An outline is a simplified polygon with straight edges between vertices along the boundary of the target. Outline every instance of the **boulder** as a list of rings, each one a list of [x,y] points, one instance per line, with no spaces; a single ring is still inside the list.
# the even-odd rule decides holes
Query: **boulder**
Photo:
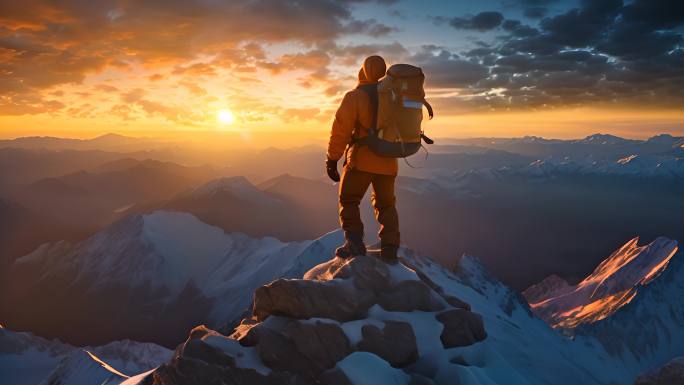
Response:
[[[483,325],[482,317],[478,314],[462,309],[452,309],[440,313],[436,316],[437,320],[444,325],[440,338],[444,347],[448,348],[471,345],[477,342],[484,340],[487,336]]]
[[[213,331],[205,326],[206,325],[201,325],[194,327],[190,332],[189,336],[189,340],[196,339],[200,339],[207,335],[212,333]]]
[[[258,325],[258,321],[256,321],[255,317],[248,317],[241,320],[240,324],[235,327],[229,337],[239,341],[242,341],[249,331],[252,328]],[[253,346],[249,345],[243,344],[243,346]]]
[[[334,258],[313,268],[304,275],[304,279],[323,281],[335,279],[347,279],[352,278],[355,286],[359,289],[364,289],[371,290],[375,292],[386,290],[390,280],[390,272],[386,264],[378,259],[370,256],[358,256],[351,259]]]
[[[336,367],[324,372],[321,376],[321,384],[326,385],[354,385],[343,371],[340,368]]]
[[[348,274],[344,275],[340,270],[348,264],[352,260],[336,257],[335,257],[330,260],[322,263],[312,268],[304,274],[303,279],[307,280],[324,281],[328,281],[337,278],[348,278]]]
[[[253,314],[256,321],[262,321],[270,315],[277,315],[297,319],[306,319],[314,317],[327,318],[342,322],[364,318],[369,308],[375,301],[375,295],[370,290],[361,290],[344,281],[328,281],[324,282],[292,279],[280,279],[259,288],[255,292],[253,304]]]
[[[237,367],[235,359],[219,349],[205,342],[206,337],[220,336],[218,333],[203,326],[193,329],[187,341],[178,347],[171,362],[160,366],[142,382],[147,385],[200,385],[226,383],[238,385],[303,385],[307,383],[299,376],[282,372],[272,372],[266,375],[261,374],[254,369]]]
[[[288,321],[280,330],[266,327],[260,328],[253,328],[258,334],[256,349],[263,364],[275,371],[285,371],[299,374],[306,379],[313,380],[326,370],[334,367],[336,363],[352,352],[349,340],[338,324],[317,321],[313,322],[299,321]]]
[[[407,280],[398,282],[385,292],[381,294],[378,303],[382,308],[388,311],[408,312],[417,310],[422,311],[438,311],[444,309],[444,305],[428,286],[421,281],[413,280]]]
[[[374,325],[364,325],[362,328],[362,340],[358,343],[357,349],[375,354],[385,360],[393,367],[403,367],[414,363],[418,358],[418,352],[415,335],[412,326],[406,322],[394,321],[385,321],[385,325],[382,330]]]
[[[376,258],[368,256],[363,256],[359,257],[356,257],[352,262],[348,264],[350,272],[349,273],[353,278],[355,286],[362,290],[371,290],[377,293],[388,289],[388,286],[390,282],[390,271],[386,263]]]

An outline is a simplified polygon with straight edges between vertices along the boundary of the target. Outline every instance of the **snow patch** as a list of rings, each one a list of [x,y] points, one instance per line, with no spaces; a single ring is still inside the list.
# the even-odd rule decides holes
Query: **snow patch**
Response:
[[[379,357],[371,353],[363,352],[354,352],[341,361],[336,365],[347,377],[353,385],[376,385],[380,384],[397,385],[408,385],[410,378],[407,374],[400,370],[393,368],[385,361]]]

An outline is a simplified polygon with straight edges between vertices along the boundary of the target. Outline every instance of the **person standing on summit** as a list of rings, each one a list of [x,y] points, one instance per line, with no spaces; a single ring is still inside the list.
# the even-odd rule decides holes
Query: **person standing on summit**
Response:
[[[339,182],[339,213],[341,226],[344,231],[345,243],[336,249],[336,256],[343,258],[367,254],[363,239],[364,228],[360,215],[359,205],[369,186],[373,188],[371,199],[380,228],[380,258],[389,262],[396,261],[400,241],[399,220],[396,207],[395,182],[398,171],[398,158],[406,157],[418,151],[421,146],[421,139],[430,144],[431,140],[424,135],[421,128],[422,107],[426,106],[432,118],[432,107],[426,102],[423,88],[424,76],[421,69],[407,64],[395,64],[387,70],[383,57],[375,55],[366,58],[358,74],[358,84],[356,88],[346,93],[335,115],[327,150],[326,169],[328,176],[335,182]],[[336,164],[344,155],[345,160],[341,179]]]

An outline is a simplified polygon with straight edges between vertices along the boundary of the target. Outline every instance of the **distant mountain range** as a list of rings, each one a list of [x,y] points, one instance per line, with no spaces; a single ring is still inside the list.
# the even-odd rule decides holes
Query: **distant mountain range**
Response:
[[[643,141],[598,134],[576,140],[560,140],[531,137],[504,139],[491,138],[442,141],[431,148],[427,160],[420,155],[409,159],[414,168],[402,163],[397,192],[399,209],[402,217],[402,233],[406,242],[450,266],[461,252],[486,256],[484,262],[498,277],[520,290],[556,271],[572,282],[584,277],[617,243],[640,234],[646,240],[663,234],[676,239],[683,238],[684,218],[673,214],[684,209],[684,186],[682,138],[662,134]],[[0,147],[0,200],[17,209],[12,214],[31,231],[8,230],[5,243],[0,242],[0,260],[10,261],[31,251],[44,242],[61,240],[80,241],[126,215],[147,213],[158,209],[190,212],[207,223],[231,232],[240,231],[254,237],[273,236],[283,241],[302,241],[338,227],[336,186],[324,179],[321,163],[323,148],[269,149],[241,153],[226,149],[222,162],[209,166],[198,162],[203,153],[195,147],[162,154],[155,150],[133,153],[104,152],[99,150],[59,150],[21,149]],[[362,206],[368,243],[376,242],[372,209],[365,201]],[[523,273],[514,268],[522,253],[529,266]],[[112,136],[100,143],[137,140]],[[656,197],[646,206],[642,197]],[[297,218],[298,226],[291,226],[291,218]],[[495,243],[488,234],[497,233]]]
[[[602,159],[621,158],[636,153],[644,155],[656,154],[680,148],[684,145],[684,137],[679,137],[666,134],[657,135],[644,140],[627,139],[612,135],[604,134],[594,134],[581,139],[562,140],[558,139],[549,139],[533,136],[528,136],[520,138],[484,138],[462,139],[446,139],[447,143],[495,149],[538,158],[572,156],[582,156],[593,155]]]
[[[0,140],[0,148],[7,147],[29,149],[62,150],[90,150],[121,151],[128,152],[133,151],[148,150],[162,146],[175,146],[175,142],[157,139],[131,137],[113,133],[109,133],[90,139],[78,139],[44,136],[22,137],[14,139],[10,139]]]

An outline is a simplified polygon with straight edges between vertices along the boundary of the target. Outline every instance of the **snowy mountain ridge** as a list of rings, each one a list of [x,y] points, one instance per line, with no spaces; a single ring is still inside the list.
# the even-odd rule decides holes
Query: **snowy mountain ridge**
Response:
[[[171,358],[172,351],[155,344],[137,342],[128,340],[112,342],[104,346],[92,347],[74,347],[57,340],[49,340],[24,332],[16,332],[0,328],[0,376],[3,380],[3,384],[20,385],[79,385],[102,384],[115,385],[132,375],[158,366]]]
[[[547,289],[546,293],[541,292],[540,287],[536,285],[526,290],[523,294],[527,297],[534,312],[555,327],[564,328],[573,328],[584,323],[592,323],[607,317],[632,300],[641,288],[646,285],[665,270],[678,249],[678,242],[662,237],[658,238],[649,244],[638,247],[639,238],[635,237],[624,245],[605,260],[587,277],[575,286],[563,285],[553,285]],[[545,280],[541,285],[548,286],[549,282]]]

